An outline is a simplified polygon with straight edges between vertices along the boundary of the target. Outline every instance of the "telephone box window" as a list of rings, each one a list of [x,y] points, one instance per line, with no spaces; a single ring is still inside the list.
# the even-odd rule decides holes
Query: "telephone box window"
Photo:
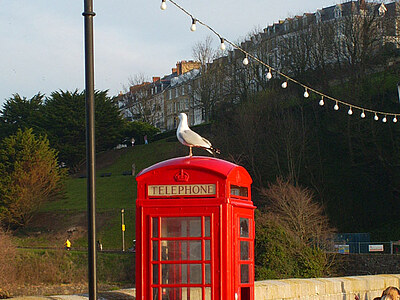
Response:
[[[153,288],[153,300],[158,300],[159,299],[158,294],[158,288]]]
[[[249,242],[247,241],[240,241],[240,260],[249,260]]]
[[[151,218],[153,219],[152,226],[153,227],[152,230],[152,237],[158,237],[158,218]]]
[[[249,265],[247,264],[241,264],[240,268],[241,278],[241,283],[249,283]]]
[[[201,217],[179,217],[175,218],[161,218],[162,237],[201,237]]]
[[[201,264],[190,264],[190,283],[193,284],[201,284],[202,280],[202,271]]]
[[[155,290],[156,287],[161,287],[161,299],[210,299],[212,279],[211,270],[211,219],[208,215],[202,217],[163,217],[151,218],[153,228],[159,224],[159,235],[155,234],[154,229],[151,243],[153,248],[152,253],[153,278],[152,283],[153,293],[160,290]],[[205,293],[205,288],[209,288],[209,296]],[[153,294],[153,299],[158,299],[155,294]],[[183,287],[178,287],[175,285],[186,285]]]
[[[240,218],[240,237],[249,237],[249,219],[245,218]]]
[[[186,284],[187,282],[187,264],[162,264],[162,284]]]
[[[158,241],[153,241],[153,261],[158,261],[158,249],[159,251],[158,245]]]
[[[159,282],[159,267],[158,269],[159,265],[158,264],[154,264],[153,267],[153,284],[158,284]]]
[[[248,197],[248,189],[247,187],[243,187],[235,185],[231,185],[230,190],[230,192],[231,196]]]
[[[205,222],[204,226],[205,228],[204,227],[205,232],[204,236],[206,237],[210,237],[210,217],[205,217],[204,220],[204,224]]]

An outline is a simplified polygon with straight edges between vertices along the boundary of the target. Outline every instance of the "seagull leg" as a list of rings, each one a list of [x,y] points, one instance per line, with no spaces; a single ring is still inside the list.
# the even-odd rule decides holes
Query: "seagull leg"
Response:
[[[189,157],[192,157],[192,147],[191,146],[189,147],[190,149]]]

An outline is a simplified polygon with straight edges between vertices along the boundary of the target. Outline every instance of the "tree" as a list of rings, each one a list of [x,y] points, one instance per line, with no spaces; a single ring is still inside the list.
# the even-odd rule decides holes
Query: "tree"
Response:
[[[321,277],[329,274],[331,265],[331,257],[324,251],[329,249],[334,230],[329,224],[329,219],[324,213],[322,206],[313,199],[313,193],[308,189],[293,185],[288,181],[278,178],[276,183],[269,185],[267,189],[261,189],[261,193],[266,199],[267,204],[256,215],[256,233],[255,260],[258,279],[297,277]]]
[[[17,129],[33,128],[39,132],[41,116],[41,109],[43,105],[44,95],[40,93],[35,95],[30,99],[25,98],[27,97],[22,97],[17,93],[11,97],[3,104],[3,108],[0,112],[1,115],[0,118],[3,130],[1,132],[0,139],[16,133]]]
[[[329,224],[329,220],[320,204],[313,199],[313,192],[309,189],[294,185],[289,182],[278,177],[275,184],[269,184],[268,189],[262,189],[261,193],[265,198],[267,202],[266,206],[271,215],[276,219],[276,223],[280,225],[285,231],[288,234],[303,244],[320,248],[326,247],[332,237],[334,230]]]
[[[43,109],[43,119],[42,126],[45,129],[52,146],[59,152],[60,161],[64,163],[73,171],[85,157],[86,140],[85,103],[85,93],[75,90],[74,92],[64,91],[53,92],[46,100]],[[95,119],[96,141],[96,151],[104,151],[112,148],[123,141],[124,123],[120,115],[117,107],[107,95],[107,91],[95,91]]]
[[[159,88],[155,82],[151,83],[145,75],[141,74],[136,74],[133,78],[129,78],[129,88],[125,88],[125,94],[120,96],[120,100],[123,104],[123,108],[128,112],[125,117],[134,121],[140,121],[155,125],[160,122],[160,117],[159,115],[162,110],[163,106],[162,104],[163,94],[157,95],[158,94],[153,92]],[[162,83],[158,82],[158,86]]]
[[[42,136],[35,136],[32,129],[27,129],[23,131],[19,128],[16,134],[4,139],[0,145],[0,223],[6,226],[13,227],[24,226],[29,222],[34,214],[44,202],[56,199],[63,195],[63,181],[65,174],[65,170],[58,167],[57,152],[49,147],[49,142],[47,138]]]
[[[314,278],[326,276],[331,273],[331,257],[326,254],[323,250],[309,246],[300,242],[286,232],[284,228],[268,213],[262,210],[256,210],[255,216],[256,220],[255,225],[256,234],[255,243],[255,276],[256,280],[291,278]]]
[[[222,60],[214,61],[218,56],[218,52],[212,48],[212,38],[208,36],[204,42],[199,42],[192,48],[193,58],[201,63],[200,74],[193,80],[190,95],[193,100],[193,109],[200,108],[202,111],[203,119],[207,122],[213,118],[216,106],[222,101],[223,91],[223,82],[225,78],[223,68]]]

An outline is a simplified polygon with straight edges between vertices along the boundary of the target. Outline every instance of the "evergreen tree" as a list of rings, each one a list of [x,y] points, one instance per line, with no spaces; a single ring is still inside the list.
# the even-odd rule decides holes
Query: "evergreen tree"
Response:
[[[16,134],[4,139],[0,145],[0,220],[1,224],[9,227],[14,227],[23,226],[27,224],[38,209],[42,203],[60,197],[63,193],[63,180],[65,176],[65,170],[58,167],[57,155],[56,151],[50,148],[48,138],[41,136],[35,136],[32,129],[27,129],[23,131],[19,128]]]

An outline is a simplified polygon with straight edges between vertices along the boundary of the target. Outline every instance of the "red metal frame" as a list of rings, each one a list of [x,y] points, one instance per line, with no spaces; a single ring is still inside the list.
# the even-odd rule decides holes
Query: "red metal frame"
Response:
[[[236,300],[254,300],[254,206],[251,200],[251,178],[244,168],[223,160],[206,157],[183,157],[164,161],[142,171],[137,176],[138,188],[136,206],[136,299],[189,299],[194,300],[194,295],[201,290],[202,300],[238,299]],[[175,218],[165,220],[176,221],[176,228],[170,232],[178,233],[178,236],[164,236],[171,228],[171,224],[162,227],[163,218]],[[240,218],[248,219],[248,237],[240,236]],[[197,220],[185,218],[201,218],[201,230],[196,232],[196,236],[189,236],[192,229],[196,229]],[[248,282],[241,283],[241,268],[247,270],[248,265]],[[242,241],[244,251],[249,251],[248,259],[241,260],[240,247]],[[209,236],[206,235],[205,228],[206,218],[210,219]],[[157,223],[158,236],[153,236],[153,222]],[[201,255],[192,261],[190,255],[198,254],[200,244]],[[168,249],[170,255],[162,256],[164,249]],[[179,231],[187,230],[185,236],[180,236]],[[197,279],[195,283],[190,282],[191,278]],[[167,265],[174,266],[167,269]]]

